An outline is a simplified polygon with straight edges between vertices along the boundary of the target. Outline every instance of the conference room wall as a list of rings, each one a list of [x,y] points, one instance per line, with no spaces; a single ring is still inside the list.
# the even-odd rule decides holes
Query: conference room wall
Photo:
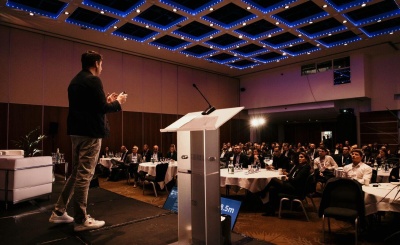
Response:
[[[0,102],[10,103],[68,107],[68,102],[66,90],[71,79],[81,68],[79,55],[87,50],[94,50],[100,52],[104,57],[102,77],[105,92],[118,92],[125,91],[130,95],[128,102],[123,106],[126,111],[173,114],[183,115],[189,112],[205,110],[207,104],[191,84],[196,83],[210,102],[217,108],[235,107],[239,105],[239,79],[232,78],[190,68],[137,56],[103,47],[81,43],[41,34],[4,26],[0,26],[1,43],[0,48],[0,63],[5,65],[1,67],[0,82]]]

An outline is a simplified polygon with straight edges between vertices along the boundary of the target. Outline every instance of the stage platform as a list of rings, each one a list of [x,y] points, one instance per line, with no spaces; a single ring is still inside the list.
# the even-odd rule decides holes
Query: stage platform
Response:
[[[176,213],[130,198],[111,192],[101,188],[91,188],[89,192],[88,209],[88,213],[96,219],[106,221],[106,225],[99,229],[90,231],[78,232],[73,232],[73,224],[53,224],[48,222],[51,212],[63,186],[64,181],[56,181],[53,185],[53,193],[49,199],[45,197],[13,205],[9,205],[9,209],[5,210],[3,202],[0,213],[0,243],[9,245],[18,244],[55,244],[59,245],[66,244],[70,245],[79,244],[116,244],[120,245],[127,244],[153,245],[172,244],[177,244],[178,238],[178,217]],[[262,244],[272,244],[261,241],[232,232],[231,235],[232,244],[247,244],[251,245]],[[70,207],[67,212],[71,214],[74,213]]]

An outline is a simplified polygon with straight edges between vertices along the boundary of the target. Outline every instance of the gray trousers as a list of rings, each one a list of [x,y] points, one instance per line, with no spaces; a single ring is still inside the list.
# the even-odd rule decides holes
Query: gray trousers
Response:
[[[98,161],[98,158],[101,147],[102,139],[86,137],[87,136],[71,136],[72,146],[72,173],[66,182],[55,206],[55,210],[59,210],[61,212],[65,212],[73,195],[74,218],[76,224],[81,224],[87,219],[88,215],[86,211],[89,186],[95,171],[95,168]]]

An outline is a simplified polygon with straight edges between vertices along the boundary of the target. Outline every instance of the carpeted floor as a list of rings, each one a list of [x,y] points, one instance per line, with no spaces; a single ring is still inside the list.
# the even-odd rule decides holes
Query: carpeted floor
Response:
[[[234,232],[240,234],[273,244],[283,245],[302,244],[306,245],[323,244],[322,219],[318,217],[317,213],[310,202],[305,206],[311,222],[307,222],[306,218],[303,212],[298,209],[291,212],[287,209],[283,210],[281,220],[276,216],[274,217],[262,216],[263,210],[263,206],[259,198],[252,194],[246,193],[245,190],[240,190],[236,193],[231,190],[228,198],[236,199],[242,201],[242,205],[234,228]],[[372,222],[369,225],[367,230],[362,231],[359,235],[359,244],[365,245],[374,244],[383,244],[386,237],[395,232],[400,230],[399,215],[392,213],[387,213],[382,219],[380,223]],[[145,190],[145,195],[142,195],[142,187],[134,188],[125,181],[112,182],[108,182],[100,178],[100,187],[116,193],[161,207],[167,197],[167,193],[163,191],[159,192],[159,196],[155,197],[150,185]],[[326,244],[354,244],[354,226],[349,223],[335,220],[331,220],[332,235],[326,232]],[[320,198],[313,198],[317,208],[319,207]],[[226,190],[221,187],[221,195],[224,196]]]

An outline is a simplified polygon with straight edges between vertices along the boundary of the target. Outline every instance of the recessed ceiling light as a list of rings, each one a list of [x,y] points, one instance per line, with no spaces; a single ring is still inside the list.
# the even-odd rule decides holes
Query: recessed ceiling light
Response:
[[[154,37],[151,39],[155,40],[157,38]]]
[[[210,23],[211,28],[213,25],[213,23]]]
[[[118,28],[115,24],[113,28],[116,29]]]
[[[366,3],[361,4],[361,7],[365,7],[366,5]]]
[[[326,8],[329,6],[326,4],[321,7]]]
[[[237,55],[238,54],[234,54],[235,58]]]
[[[128,38],[124,38],[124,41],[128,40],[126,39]]]
[[[139,13],[142,11],[139,9],[137,9],[136,12]]]
[[[212,11],[215,9],[211,8],[208,10]]]
[[[173,12],[177,12],[177,9],[175,8],[174,7]]]
[[[271,37],[273,35],[269,34],[268,37]]]
[[[380,19],[376,21],[379,22],[377,23],[381,22],[381,19]]]
[[[250,10],[252,8],[249,6],[248,5],[247,10]]]
[[[394,32],[393,31],[389,33],[391,36]]]
[[[236,48],[239,48],[239,45],[237,45]]]
[[[283,52],[282,55],[285,56],[288,54],[285,52]]]
[[[149,28],[149,25],[144,26],[147,28]]]
[[[343,20],[342,24],[343,23],[347,23],[347,20]]]
[[[307,55],[310,55],[310,52],[307,52]]]
[[[34,16],[34,13],[30,12],[29,14],[30,16]]]
[[[247,26],[246,25],[245,21],[244,23],[242,23],[243,26]]]
[[[265,46],[267,45],[263,45],[263,48],[267,47]]]
[[[313,21],[310,21],[309,24],[313,24]]]
[[[184,37],[182,35],[181,39],[184,40]]]
[[[344,43],[344,46],[347,46],[347,43]]]
[[[240,35],[239,34],[239,38],[242,38],[244,36]]]
[[[64,12],[65,15],[69,15],[69,12],[67,11]]]
[[[289,7],[289,5],[287,5],[283,8],[288,9]]]
[[[102,10],[102,11],[99,12],[102,14],[106,13]]]
[[[302,35],[303,34],[298,34],[298,37],[301,37]]]
[[[316,43],[316,46],[320,46],[319,42],[317,45]]]
[[[281,61],[279,60],[276,61],[277,63]]]
[[[189,55],[186,55],[186,57],[189,57]]]
[[[328,36],[331,36],[333,34],[329,33]]]
[[[212,47],[214,46],[210,46],[210,49],[214,48]]]
[[[290,44],[289,47],[292,47],[294,45]]]
[[[160,49],[160,47],[157,48]]]
[[[185,45],[184,49],[188,48],[186,47]]]
[[[274,24],[278,25],[281,23],[277,22]]]
[[[214,36],[210,36],[210,39],[214,38],[212,37]]]

